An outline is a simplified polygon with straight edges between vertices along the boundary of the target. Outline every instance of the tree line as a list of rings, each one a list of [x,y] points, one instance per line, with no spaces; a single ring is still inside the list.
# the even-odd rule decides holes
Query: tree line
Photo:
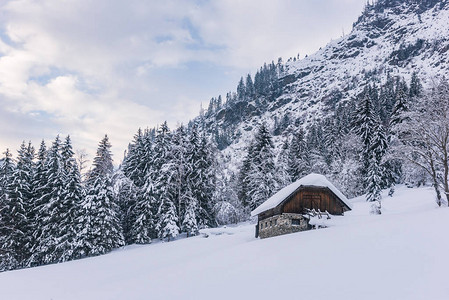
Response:
[[[0,270],[8,270],[54,263],[103,254],[127,244],[146,244],[155,239],[170,241],[183,232],[188,236],[196,235],[199,228],[217,226],[214,210],[215,176],[216,161],[214,149],[208,137],[195,128],[191,128],[188,133],[182,125],[172,133],[165,122],[156,130],[138,130],[121,166],[114,171],[109,139],[106,135],[100,142],[91,168],[83,181],[80,172],[80,165],[76,161],[69,136],[62,142],[58,135],[48,150],[43,140],[37,153],[31,143],[22,143],[14,160],[9,149],[4,153],[4,157],[0,163]]]
[[[105,253],[124,244],[123,235],[120,227],[117,206],[113,196],[111,176],[113,171],[112,159],[108,137],[106,135],[99,144],[92,168],[87,177],[86,181],[82,183],[79,167],[74,156],[71,140],[68,135],[63,142],[58,135],[48,150],[43,140],[37,152],[31,144],[23,142],[19,149],[16,161],[12,159],[12,154],[7,150],[0,167],[0,269],[5,270],[66,261]]]

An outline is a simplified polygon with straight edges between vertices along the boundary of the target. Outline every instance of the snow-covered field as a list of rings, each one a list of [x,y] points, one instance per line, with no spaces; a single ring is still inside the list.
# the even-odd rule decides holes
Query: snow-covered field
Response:
[[[448,273],[449,269],[449,208],[437,208],[433,200],[434,196],[431,188],[411,189],[398,188],[394,196],[384,198],[382,216],[368,215],[369,207],[362,198],[350,199],[354,210],[341,217],[334,217],[327,228],[261,240],[254,238],[254,225],[246,224],[234,227],[221,228],[203,231],[201,236],[145,246],[130,246],[104,256],[31,269],[0,273],[0,299],[11,300],[20,300],[119,299],[331,299],[449,299]]]

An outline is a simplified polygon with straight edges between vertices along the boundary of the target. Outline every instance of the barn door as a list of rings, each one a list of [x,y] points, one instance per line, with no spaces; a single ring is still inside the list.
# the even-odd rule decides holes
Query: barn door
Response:
[[[309,209],[316,209],[314,210],[322,209],[321,205],[322,203],[321,195],[317,194],[307,194],[303,196],[303,197],[305,204],[310,203],[310,205]]]

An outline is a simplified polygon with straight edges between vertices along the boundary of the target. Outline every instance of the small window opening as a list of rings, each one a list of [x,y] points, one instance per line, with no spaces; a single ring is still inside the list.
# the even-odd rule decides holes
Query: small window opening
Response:
[[[300,224],[300,220],[298,219],[292,219],[292,225],[297,226],[301,225]]]

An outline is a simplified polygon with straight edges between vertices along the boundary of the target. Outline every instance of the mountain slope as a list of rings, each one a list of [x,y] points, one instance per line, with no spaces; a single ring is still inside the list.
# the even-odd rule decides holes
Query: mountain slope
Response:
[[[407,82],[416,71],[425,88],[429,87],[436,79],[449,76],[449,1],[423,0],[408,0],[404,1],[380,0],[373,5],[368,5],[353,27],[352,33],[331,42],[314,54],[300,60],[290,59],[284,64],[277,64],[277,78],[273,88],[266,94],[241,101],[237,99],[204,118],[205,125],[212,131],[219,131],[231,133],[231,137],[224,148],[228,146],[225,152],[232,160],[231,167],[241,161],[242,152],[252,137],[254,128],[263,121],[267,123],[276,130],[276,124],[287,117],[290,121],[290,126],[306,128],[315,121],[333,114],[337,105],[352,99],[361,92],[367,83],[377,82],[379,84],[385,83],[388,76],[405,78]],[[278,145],[281,141],[279,135],[276,139]]]
[[[449,292],[445,274],[449,267],[449,244],[444,237],[449,226],[449,209],[435,207],[432,188],[410,189],[399,187],[393,198],[387,197],[383,203],[384,213],[379,216],[368,215],[369,205],[361,198],[351,199],[353,210],[344,217],[334,217],[329,224],[330,228],[310,231],[261,240],[255,239],[253,225],[203,230],[203,235],[168,243],[160,243],[144,246],[131,246],[103,256],[36,268],[0,273],[0,298],[11,300],[34,299],[96,299],[245,299],[299,298],[331,299],[446,299]]]

